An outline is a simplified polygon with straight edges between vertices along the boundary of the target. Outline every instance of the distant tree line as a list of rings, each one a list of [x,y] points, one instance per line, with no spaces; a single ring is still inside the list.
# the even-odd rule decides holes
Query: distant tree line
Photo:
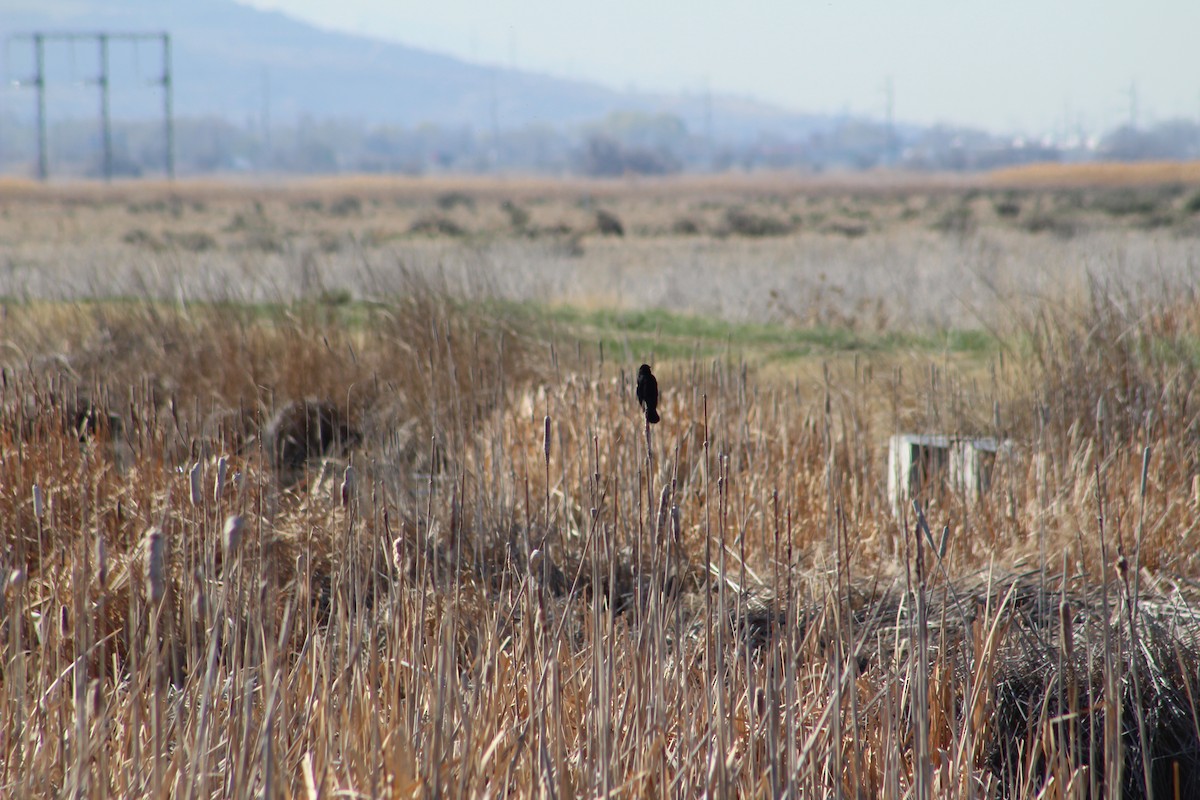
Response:
[[[946,126],[898,130],[871,120],[846,118],[823,130],[790,137],[783,133],[764,134],[753,140],[713,142],[689,130],[680,118],[668,114],[622,112],[569,130],[535,125],[496,132],[428,124],[367,126],[355,122],[306,118],[265,131],[253,121],[241,125],[221,117],[183,118],[176,122],[176,161],[178,174],[255,173],[325,174],[355,172],[413,174],[506,171],[603,176],[760,169],[851,170],[890,166],[930,170],[980,170],[1031,162],[1096,159],[1125,161],[1200,158],[1200,125],[1190,120],[1173,120],[1145,128],[1120,127],[1092,142],[1069,145],[1004,138],[980,131]],[[52,175],[90,178],[100,174],[101,145],[95,119],[55,121],[47,136]],[[114,122],[113,133],[114,168],[118,177],[160,173],[164,162],[162,124],[155,122]],[[10,115],[0,116],[0,173],[32,174],[37,155],[33,126]]]

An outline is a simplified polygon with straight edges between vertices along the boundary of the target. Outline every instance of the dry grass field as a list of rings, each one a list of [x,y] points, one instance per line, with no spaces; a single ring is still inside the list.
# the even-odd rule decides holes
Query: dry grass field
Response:
[[[951,179],[761,177],[601,183],[518,179],[36,187],[0,184],[0,795],[27,797],[521,797],[1184,798],[1200,796],[1200,402],[1195,389],[1200,362],[1200,187],[1186,179],[1116,181],[1108,173]],[[897,516],[887,492],[887,439],[896,432],[991,437],[1008,443],[979,495],[934,469]],[[660,425],[646,427],[633,396],[633,374],[652,362],[663,392]]]

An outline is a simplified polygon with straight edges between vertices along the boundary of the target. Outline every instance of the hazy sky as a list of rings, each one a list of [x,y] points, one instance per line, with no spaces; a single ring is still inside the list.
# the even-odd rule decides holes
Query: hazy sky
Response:
[[[1134,104],[1140,124],[1200,113],[1199,0],[845,0],[830,2],[803,0],[451,0],[244,0],[257,7],[277,9],[327,27],[398,41],[483,62],[593,80],[620,88],[701,92],[707,84],[714,91],[748,95],[799,111],[840,112],[883,116],[890,77],[897,120],[921,123],[948,122],[1033,134],[1063,130],[1065,121],[1092,131],[1128,121]]]

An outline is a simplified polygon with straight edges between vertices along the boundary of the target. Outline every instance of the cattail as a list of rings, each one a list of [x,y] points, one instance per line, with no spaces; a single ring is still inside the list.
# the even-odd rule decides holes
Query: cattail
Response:
[[[392,556],[393,562],[398,573],[402,571],[404,562],[404,541],[402,536],[395,538],[392,543]]]
[[[681,531],[681,517],[679,505],[673,505],[670,512],[672,540],[676,544],[680,541]]]
[[[44,514],[44,509],[43,492],[38,484],[34,484],[32,490],[32,496],[35,518],[41,520]]]
[[[219,501],[222,495],[228,468],[228,462],[226,457],[222,456],[218,459],[214,489],[214,501]]]
[[[145,576],[147,595],[151,601],[157,603],[162,599],[165,592],[166,537],[159,528],[150,528],[146,533],[144,538]]]
[[[206,619],[208,606],[207,597],[204,589],[205,585],[204,576],[198,566],[193,573],[191,607],[192,616],[194,620],[202,620]]]
[[[226,518],[223,529],[222,542],[224,554],[227,561],[234,558],[241,544],[244,527],[244,519],[239,515],[231,515]]]
[[[341,503],[343,507],[349,507],[354,488],[354,483],[355,475],[353,466],[349,465],[344,469],[343,479],[340,489],[340,493]]]
[[[97,532],[94,548],[95,552],[96,573],[99,586],[103,588],[107,584],[108,570],[106,546],[103,537]]]
[[[536,572],[540,567],[544,557],[540,549],[534,549],[529,556],[529,569],[531,576],[536,576]]]
[[[668,484],[663,486],[660,495],[659,507],[655,527],[655,536],[661,536],[666,526],[669,517],[670,509],[669,503],[671,490],[671,486]]]
[[[550,456],[551,438],[551,417],[547,414],[544,419],[544,440],[543,449],[545,458],[548,462]]]
[[[191,504],[195,507],[200,506],[202,502],[201,485],[201,464],[198,462],[194,464],[189,473],[190,487],[190,496]]]
[[[11,590],[18,590],[26,581],[27,576],[26,571],[23,567],[17,567],[9,573],[7,581],[6,589]]]
[[[1072,662],[1074,657],[1073,636],[1073,612],[1070,602],[1064,597],[1059,606],[1060,637],[1061,641],[1060,646],[1063,657],[1068,663]]]

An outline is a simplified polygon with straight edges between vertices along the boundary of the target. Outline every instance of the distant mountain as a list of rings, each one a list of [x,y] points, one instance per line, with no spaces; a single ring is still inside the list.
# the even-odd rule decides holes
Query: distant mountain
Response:
[[[560,127],[595,120],[619,109],[677,114],[694,133],[703,133],[709,103],[714,135],[725,140],[744,140],[764,134],[799,138],[832,125],[828,117],[792,113],[751,99],[726,96],[668,95],[622,92],[595,83],[561,79],[531,72],[490,67],[396,43],[324,30],[277,12],[259,10],[226,0],[7,0],[0,22],[0,36],[10,40],[7,79],[26,79],[32,74],[32,47],[20,36],[35,31],[169,31],[172,40],[176,115],[187,116],[220,115],[239,122],[267,117],[274,123],[289,123],[306,116],[316,120],[333,118],[412,126],[424,123],[488,130],[497,125],[504,130],[538,124]],[[128,44],[115,40],[109,47],[114,117],[150,117],[161,112],[161,100],[152,83],[161,73],[161,61],[156,43]],[[96,89],[85,82],[96,74],[96,47],[87,41],[46,44],[47,95],[54,116],[95,114]],[[32,93],[7,92],[6,106],[23,117],[33,112]]]

